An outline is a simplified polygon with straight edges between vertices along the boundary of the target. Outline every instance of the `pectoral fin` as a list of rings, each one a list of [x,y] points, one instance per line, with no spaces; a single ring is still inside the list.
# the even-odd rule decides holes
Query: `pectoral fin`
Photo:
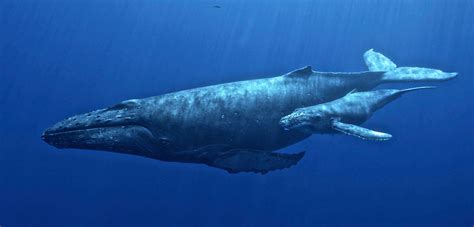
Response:
[[[305,152],[301,152],[292,154],[279,153],[255,150],[242,150],[231,150],[219,156],[214,160],[210,163],[208,165],[226,170],[230,173],[249,172],[260,173],[264,174],[270,171],[279,169],[288,168],[298,163],[298,162],[303,156]]]
[[[380,140],[378,141],[388,140],[393,136],[391,135],[386,133],[375,131],[355,125],[351,124],[344,123],[337,121],[333,121],[332,124],[332,128],[338,131],[348,135],[355,136],[362,139],[371,140]]]

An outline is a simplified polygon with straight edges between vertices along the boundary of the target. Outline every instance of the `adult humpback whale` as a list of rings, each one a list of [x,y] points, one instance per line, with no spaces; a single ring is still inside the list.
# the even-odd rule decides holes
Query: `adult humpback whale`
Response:
[[[194,163],[201,163],[226,170],[232,173],[245,171],[250,172],[265,173],[272,170],[286,168],[296,164],[303,156],[304,152],[289,154],[273,152],[276,150],[290,145],[309,137],[312,133],[301,130],[285,130],[279,123],[280,119],[298,108],[308,107],[341,98],[353,90],[367,91],[380,84],[389,82],[440,81],[454,78],[457,73],[447,73],[433,69],[410,67],[399,67],[379,53],[369,50],[364,55],[364,60],[370,71],[362,72],[317,72],[307,66],[277,77],[236,82],[191,89],[148,98],[127,100],[112,107],[74,116],[57,123],[43,133],[42,140],[58,148],[75,148],[111,151],[138,155],[166,161]]]

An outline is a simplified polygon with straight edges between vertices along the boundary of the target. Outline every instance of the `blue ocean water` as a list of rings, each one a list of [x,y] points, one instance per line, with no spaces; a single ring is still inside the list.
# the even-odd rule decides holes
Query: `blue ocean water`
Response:
[[[470,0],[333,0],[231,0],[160,0],[156,1],[60,0],[1,0],[0,8],[0,226],[146,226],[470,226],[474,224],[474,135],[473,131],[474,69],[474,2]],[[65,117],[109,106],[126,99],[146,97],[194,87],[282,74],[305,65],[312,65],[317,71],[366,71],[361,55],[369,48],[382,52],[400,66],[420,66],[459,72],[455,80],[436,84],[437,90],[408,95],[377,112],[365,125],[394,134],[394,139],[387,142],[368,142],[345,136],[316,135],[284,150],[289,151],[306,150],[307,154],[299,164],[291,168],[263,175],[246,173],[231,175],[224,171],[202,165],[164,162],[131,155],[75,149],[59,150],[43,142],[40,137],[43,130]]]

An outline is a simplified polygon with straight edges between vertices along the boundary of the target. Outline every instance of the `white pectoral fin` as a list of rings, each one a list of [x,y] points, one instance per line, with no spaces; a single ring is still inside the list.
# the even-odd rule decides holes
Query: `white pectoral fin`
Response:
[[[392,139],[392,135],[385,133],[372,130],[355,125],[351,124],[344,123],[337,121],[333,121],[332,126],[332,128],[347,135],[355,136],[362,139],[371,140],[376,140],[380,141]]]

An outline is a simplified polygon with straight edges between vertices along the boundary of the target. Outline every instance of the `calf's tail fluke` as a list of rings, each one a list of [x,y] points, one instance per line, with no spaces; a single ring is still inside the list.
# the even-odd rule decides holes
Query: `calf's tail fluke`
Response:
[[[373,48],[364,53],[363,57],[369,71],[383,72],[381,82],[418,82],[443,81],[455,78],[458,74],[454,72],[450,73],[435,69],[416,67],[398,67],[388,58],[380,53],[373,51]]]
[[[402,93],[401,94],[413,91],[427,89],[434,89],[437,87],[433,86],[419,86],[421,87],[416,87],[400,90],[399,89],[398,93]]]

